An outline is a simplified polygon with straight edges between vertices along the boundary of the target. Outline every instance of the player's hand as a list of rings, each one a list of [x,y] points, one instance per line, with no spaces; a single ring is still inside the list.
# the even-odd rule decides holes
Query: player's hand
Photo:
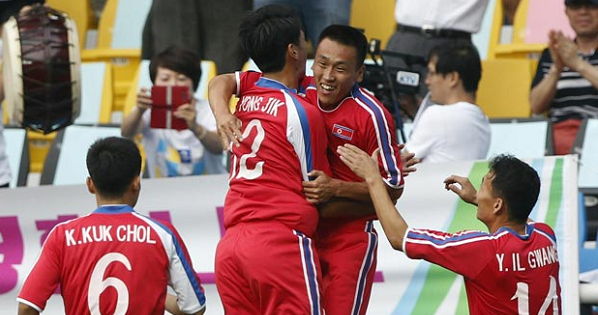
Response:
[[[411,153],[404,149],[405,144],[399,144],[398,146],[401,151],[402,172],[402,176],[405,177],[409,175],[410,173],[414,172],[418,169],[415,167],[413,167],[421,162],[421,160],[416,158],[415,157],[415,153]]]
[[[316,204],[328,201],[330,198],[334,197],[335,185],[335,180],[331,178],[325,173],[318,170],[314,170],[310,172],[307,175],[315,179],[303,182],[303,191],[307,199],[311,203]]]
[[[189,129],[194,130],[197,124],[196,119],[197,115],[197,111],[194,104],[194,101],[192,101],[191,104],[187,103],[180,106],[173,112],[173,116],[180,119],[184,119],[186,122]]]
[[[451,191],[458,195],[462,200],[473,205],[477,205],[477,191],[473,186],[468,178],[452,175],[444,180],[445,188],[446,189]]]
[[[378,147],[370,157],[367,153],[355,146],[350,144],[345,144],[345,145],[337,147],[337,153],[339,153],[341,160],[358,176],[366,180],[375,178],[380,176],[378,162],[378,158],[380,150]]]
[[[231,143],[238,147],[240,146],[240,143],[243,139],[242,133],[240,129],[242,125],[241,121],[234,115],[228,112],[224,112],[215,116],[217,126],[217,130],[221,140],[224,148],[229,148]]]
[[[150,108],[151,108],[152,102],[151,95],[149,89],[145,88],[141,88],[137,95],[136,106],[140,111],[142,114],[146,110]]]

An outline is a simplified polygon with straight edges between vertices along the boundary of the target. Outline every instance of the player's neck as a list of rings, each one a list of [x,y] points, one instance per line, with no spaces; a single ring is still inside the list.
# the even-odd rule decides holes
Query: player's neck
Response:
[[[288,88],[297,89],[298,87],[298,77],[297,70],[291,65],[287,63],[281,71],[265,73],[262,75],[266,78],[274,80],[279,82],[283,84]]]
[[[527,232],[526,224],[522,224],[517,222],[508,221],[501,224],[496,225],[495,229],[490,229],[491,234],[495,233],[498,229],[503,228],[508,228],[512,230],[519,235],[525,235]]]
[[[111,198],[107,198],[96,194],[96,202],[98,207],[100,207],[106,205],[114,205],[121,204],[128,205],[132,207],[136,204],[135,203],[129,196],[129,199],[126,195],[121,197]]]

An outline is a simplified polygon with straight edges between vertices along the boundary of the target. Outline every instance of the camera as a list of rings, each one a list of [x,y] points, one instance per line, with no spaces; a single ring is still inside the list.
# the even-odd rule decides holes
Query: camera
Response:
[[[414,115],[401,106],[401,98],[408,96],[412,97],[418,93],[423,80],[421,74],[415,69],[415,66],[426,67],[426,61],[420,57],[389,51],[382,51],[380,48],[380,40],[372,39],[369,44],[368,49],[368,53],[372,60],[365,62],[365,71],[361,86],[372,92],[384,105],[394,117],[397,128],[402,131],[402,116],[412,120]]]

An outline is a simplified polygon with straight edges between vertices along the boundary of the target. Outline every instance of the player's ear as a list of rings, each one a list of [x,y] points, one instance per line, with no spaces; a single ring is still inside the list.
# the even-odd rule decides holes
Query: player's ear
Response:
[[[363,65],[357,70],[356,82],[360,83],[362,82],[365,71],[365,65],[361,64]]]
[[[287,47],[287,54],[292,57],[294,58],[298,58],[299,54],[299,51],[297,45],[290,43]]]
[[[140,191],[141,187],[141,178],[140,176],[136,176],[133,180],[131,184],[131,187],[133,191],[138,193]]]
[[[502,211],[506,211],[504,200],[501,198],[496,198],[493,204],[493,212],[498,215]]]
[[[88,186],[88,191],[92,194],[96,194],[96,191],[95,186],[91,178],[91,177],[88,176],[86,180],[87,188]]]

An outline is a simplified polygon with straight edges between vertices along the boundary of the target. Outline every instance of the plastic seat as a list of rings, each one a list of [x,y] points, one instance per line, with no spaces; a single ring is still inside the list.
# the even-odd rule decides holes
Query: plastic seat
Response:
[[[111,122],[111,113],[113,97],[112,92],[112,64],[104,62],[86,62],[81,65],[82,90],[81,109],[80,116],[75,120],[74,124],[107,124]]]
[[[489,118],[529,118],[531,114],[529,99],[529,95],[535,61],[524,59],[495,59],[482,61],[482,77],[478,88],[477,97],[477,103],[484,111]]]
[[[83,61],[100,61],[109,62],[113,65],[114,95],[114,99],[112,111],[123,111],[125,101],[131,82],[135,75],[141,59],[141,36],[146,17],[151,5],[151,0],[108,0],[102,13],[98,28],[98,44],[96,49],[87,49],[82,51],[81,57]]]
[[[349,22],[350,25],[356,28],[364,29],[368,39],[379,39],[381,42],[381,47],[386,47],[386,44],[395,29],[396,22],[394,16],[394,11],[395,1],[380,1],[358,0],[353,0],[351,8],[351,14]]]
[[[551,155],[553,152],[552,137],[552,133],[549,120],[541,118],[535,119],[531,118],[529,119],[515,119],[491,120],[491,141],[487,157],[488,159],[494,156],[507,153],[515,156],[521,159],[534,158],[540,158],[546,155]]]
[[[581,191],[591,190],[598,196],[598,141],[594,140],[598,138],[598,119],[587,119],[580,128],[573,147],[572,153],[580,155],[579,172],[578,184]]]
[[[44,164],[43,171],[40,178],[40,185],[59,185],[84,184],[88,174],[86,166],[86,156],[89,146],[99,138],[113,136],[120,137],[120,126],[93,126],[73,125],[59,131],[53,142]]]
[[[569,36],[574,35],[564,11],[565,9],[563,1],[527,0],[521,0],[518,6],[513,23],[513,37],[511,43],[501,44],[499,42],[500,34],[502,26],[502,1],[497,1],[495,7],[491,39],[488,56],[489,59],[500,58],[532,58],[536,59],[548,43],[548,34],[551,29],[562,30]]]
[[[76,23],[79,41],[79,47],[85,47],[87,31],[95,27],[95,23],[94,14],[89,0],[47,0],[46,4],[53,8],[66,12]]]

